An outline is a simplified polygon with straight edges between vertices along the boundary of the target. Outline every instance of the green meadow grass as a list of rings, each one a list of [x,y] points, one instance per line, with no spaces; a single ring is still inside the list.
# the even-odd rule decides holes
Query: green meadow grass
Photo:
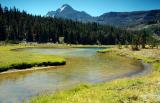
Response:
[[[21,48],[30,47],[32,46],[25,46],[13,45],[11,46],[0,46],[0,72],[12,69],[23,69],[32,67],[37,66],[48,66],[61,65],[65,64],[65,59],[52,55],[33,54],[32,53],[24,52],[13,51],[12,49]]]
[[[31,99],[30,103],[159,103],[160,101],[160,62],[156,60],[153,58],[147,58],[147,57],[131,55],[138,59],[144,60],[144,61],[152,63],[153,67],[153,72],[149,75],[138,77],[128,78],[124,78],[116,80],[109,82],[92,85],[88,84],[82,84],[70,90],[63,91],[59,91],[55,93],[49,94],[44,94],[31,98]],[[109,51],[108,49],[107,53]]]

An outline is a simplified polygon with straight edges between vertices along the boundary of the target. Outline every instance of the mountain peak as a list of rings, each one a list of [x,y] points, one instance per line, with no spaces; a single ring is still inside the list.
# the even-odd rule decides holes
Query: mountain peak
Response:
[[[64,4],[60,7],[71,7],[71,6],[67,4]]]
[[[160,21],[160,19],[158,18],[160,14],[160,10],[141,11],[125,12],[111,12],[105,13],[97,17],[93,17],[88,14],[84,11],[80,11],[76,10],[69,5],[67,4],[63,4],[62,6],[55,11],[51,11],[47,13],[47,16],[52,17],[67,19],[70,19],[75,21],[88,22],[95,22],[101,24],[105,24],[119,26],[124,26],[122,27],[128,26],[126,27],[130,26],[141,25],[143,23],[147,23],[151,21],[151,23],[155,19],[159,21]]]
[[[65,9],[69,10],[73,10],[73,8],[71,6],[67,4],[63,4],[59,9],[60,12],[64,11]]]

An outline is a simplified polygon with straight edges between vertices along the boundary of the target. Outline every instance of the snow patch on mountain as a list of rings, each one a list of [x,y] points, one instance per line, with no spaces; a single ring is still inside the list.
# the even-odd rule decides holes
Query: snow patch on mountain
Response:
[[[60,12],[61,12],[68,6],[63,6],[60,8]]]

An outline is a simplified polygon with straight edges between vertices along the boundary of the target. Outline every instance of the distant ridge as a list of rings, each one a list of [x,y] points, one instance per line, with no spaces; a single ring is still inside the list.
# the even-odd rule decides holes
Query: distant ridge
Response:
[[[86,11],[78,11],[73,9],[70,5],[66,4],[63,5],[55,11],[49,11],[46,15],[46,16],[53,17],[68,19],[79,21],[86,22],[94,22],[102,24],[107,24],[116,26],[120,26],[125,27],[138,25],[150,23],[158,23],[160,20],[160,10],[154,10],[142,11],[124,12],[111,12],[105,13],[97,17],[93,17],[85,12]]]

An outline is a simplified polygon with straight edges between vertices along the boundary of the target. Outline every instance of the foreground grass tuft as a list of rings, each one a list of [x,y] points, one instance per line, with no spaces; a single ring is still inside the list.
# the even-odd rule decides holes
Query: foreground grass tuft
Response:
[[[47,66],[64,65],[65,63],[65,59],[52,55],[50,55],[34,54],[26,52],[20,52],[14,51],[11,49],[21,48],[25,48],[25,47],[25,46],[13,45],[14,46],[0,46],[0,57],[1,55],[0,64],[0,72],[12,69],[23,69],[32,67],[37,66]],[[31,46],[26,46],[26,47],[29,47]]]

